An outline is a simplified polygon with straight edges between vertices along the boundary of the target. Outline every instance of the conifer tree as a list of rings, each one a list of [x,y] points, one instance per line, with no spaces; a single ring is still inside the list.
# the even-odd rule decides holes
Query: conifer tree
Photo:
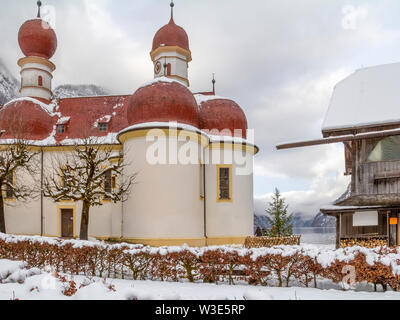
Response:
[[[288,207],[285,203],[285,199],[281,197],[280,191],[276,187],[272,200],[269,204],[269,206],[266,210],[267,214],[268,214],[267,219],[269,226],[270,226],[266,233],[266,236],[275,237],[289,236],[293,234],[293,227],[292,222],[293,214],[289,215],[287,211]]]

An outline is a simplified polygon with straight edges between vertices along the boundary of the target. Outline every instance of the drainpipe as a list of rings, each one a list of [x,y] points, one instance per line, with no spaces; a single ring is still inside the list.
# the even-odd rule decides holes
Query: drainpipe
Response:
[[[204,235],[206,244],[207,246],[207,227],[206,225],[207,221],[206,216],[207,212],[206,207],[206,199],[207,201],[206,192],[206,174],[205,172],[206,168],[205,164],[202,164],[203,168],[203,193],[204,199],[203,197],[204,213]]]
[[[40,198],[41,204],[41,236],[43,236],[44,232],[44,220],[43,209],[44,211],[43,205],[44,201],[43,200],[43,193],[44,175],[44,155],[43,148],[41,148],[41,200]]]

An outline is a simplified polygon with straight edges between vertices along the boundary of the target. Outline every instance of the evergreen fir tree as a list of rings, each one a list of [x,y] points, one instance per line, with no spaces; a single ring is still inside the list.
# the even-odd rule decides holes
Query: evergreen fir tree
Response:
[[[275,237],[280,237],[293,235],[293,227],[292,222],[293,214],[289,215],[287,211],[288,207],[285,203],[285,199],[281,197],[280,191],[276,188],[272,200],[269,204],[269,206],[266,210],[267,214],[268,214],[267,218],[270,228],[266,231],[266,236]]]
[[[256,230],[255,235],[258,237],[262,236],[263,233],[260,227],[258,226]]]

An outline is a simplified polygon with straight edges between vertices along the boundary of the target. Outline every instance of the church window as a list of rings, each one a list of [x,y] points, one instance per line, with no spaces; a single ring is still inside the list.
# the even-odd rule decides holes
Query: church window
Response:
[[[43,86],[43,80],[42,76],[38,76],[38,86]]]
[[[111,195],[112,191],[116,188],[116,176],[112,174],[112,171],[107,171],[104,175],[104,189],[105,195],[103,196],[103,200],[108,201],[112,200],[111,199]]]
[[[400,136],[391,136],[386,138],[385,138],[378,143],[373,150],[369,155],[367,160],[368,162],[389,161],[396,160],[400,160]]]
[[[106,123],[100,123],[99,126],[99,130],[103,132],[106,132],[108,129],[108,124]]]
[[[57,125],[57,133],[58,133],[60,134],[65,133],[65,126],[64,124],[61,124]]]
[[[217,185],[218,195],[217,200],[222,202],[223,201],[232,201],[232,166],[230,165],[219,165],[221,166],[217,166]]]

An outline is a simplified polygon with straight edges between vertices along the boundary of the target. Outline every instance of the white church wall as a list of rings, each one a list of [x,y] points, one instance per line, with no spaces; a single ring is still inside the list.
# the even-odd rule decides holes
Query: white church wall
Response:
[[[220,159],[219,165],[231,165],[232,175],[232,180],[231,184],[232,190],[232,197],[231,201],[218,201],[219,190],[217,190],[218,180],[217,182],[218,175],[217,174],[218,164],[212,162],[206,166],[206,208],[207,214],[206,218],[207,224],[207,237],[210,238],[209,244],[227,243],[227,241],[234,243],[243,241],[246,236],[253,235],[253,215],[254,211],[253,206],[253,155],[250,151],[244,153],[241,149],[235,150],[231,146],[225,145],[224,149],[214,148],[209,149],[209,155],[210,159]],[[240,172],[241,165],[234,159],[245,159],[248,167],[244,172]],[[231,155],[225,158],[224,153]],[[248,171],[251,174],[241,174]]]
[[[47,66],[41,64],[35,63],[28,63],[23,66],[21,72],[21,77],[22,85],[21,96],[29,96],[40,97],[46,99],[51,99],[52,77],[52,70]],[[42,78],[42,86],[39,86],[38,80],[40,75]]]
[[[7,232],[13,234],[40,235],[41,231],[41,203],[39,193],[36,198],[25,201],[6,200],[5,212]],[[121,237],[121,203],[104,202],[103,206],[91,208],[89,220],[89,236],[102,238],[117,237]],[[72,209],[74,213],[74,236],[79,237],[82,205],[82,202],[66,201],[55,202],[51,199],[47,198],[43,198],[43,234],[46,236],[57,237],[61,236],[61,209]],[[44,153],[44,171],[52,170],[55,159],[66,159],[65,154],[61,151],[48,151]],[[36,186],[37,190],[40,190],[40,169],[33,179],[29,174],[24,174],[20,171],[16,173],[16,179],[24,181],[31,186]]]
[[[153,164],[149,163],[146,155],[152,142],[146,141],[146,137],[137,137],[126,140],[124,146],[131,163],[127,169],[131,172],[138,172],[137,182],[129,199],[123,206],[123,238],[133,240],[146,239],[153,244],[158,239],[184,239],[192,241],[201,241],[204,237],[204,211],[203,202],[200,196],[200,164]],[[195,148],[201,148],[197,142],[189,142]],[[179,148],[186,142],[176,142]],[[168,141],[174,138],[164,138]],[[167,153],[169,158],[169,150],[167,146]]]
[[[162,66],[161,72],[159,74],[155,74],[155,77],[159,77],[164,76],[164,63],[171,64],[171,76],[177,76],[183,79],[176,78],[183,84],[187,86],[187,82],[183,80],[184,79],[188,80],[188,65],[187,58],[183,55],[179,53],[174,51],[168,52],[163,52],[156,56],[154,60],[160,62]]]
[[[6,229],[7,233],[27,235],[39,235],[41,227],[40,198],[36,198],[38,199],[26,201],[11,199],[5,199],[5,213]],[[22,170],[18,170],[14,176],[14,178],[18,184],[26,183],[29,186],[35,186],[35,179],[37,182],[40,177],[39,173],[33,177]]]

